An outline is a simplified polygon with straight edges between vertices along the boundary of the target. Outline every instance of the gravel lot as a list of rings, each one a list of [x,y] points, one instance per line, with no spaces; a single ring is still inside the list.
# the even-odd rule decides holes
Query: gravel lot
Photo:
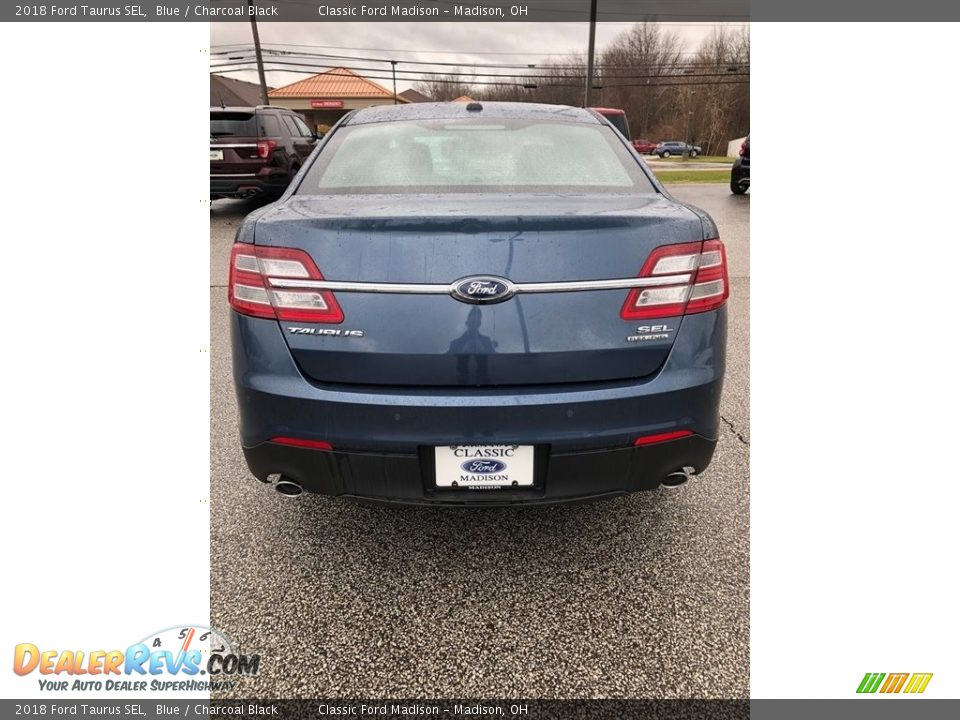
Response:
[[[732,277],[728,371],[722,405],[723,429],[712,466],[679,491],[660,490],[601,503],[549,508],[467,510],[369,507],[310,495],[290,501],[248,475],[240,452],[231,375],[225,282],[229,251],[237,225],[255,203],[216,200],[211,215],[211,624],[230,635],[243,651],[262,654],[259,677],[241,682],[234,694],[249,697],[725,697],[747,697],[749,688],[749,195],[733,197],[725,185],[681,185],[671,191],[713,214],[727,245]]]

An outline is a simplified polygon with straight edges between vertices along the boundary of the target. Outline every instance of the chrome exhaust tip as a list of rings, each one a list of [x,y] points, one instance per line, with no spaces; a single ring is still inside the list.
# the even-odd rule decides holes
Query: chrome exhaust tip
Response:
[[[671,472],[661,481],[661,487],[672,489],[677,489],[686,483],[689,479],[689,473],[685,470],[681,470],[679,471]]]
[[[288,497],[299,497],[303,492],[303,488],[296,482],[285,477],[283,477],[275,484],[275,490],[282,495]]]

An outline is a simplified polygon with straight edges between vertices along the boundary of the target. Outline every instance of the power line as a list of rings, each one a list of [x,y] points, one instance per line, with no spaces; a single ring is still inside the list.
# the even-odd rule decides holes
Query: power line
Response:
[[[617,87],[646,87],[679,86],[689,87],[723,85],[738,85],[749,84],[749,80],[719,80],[708,82],[695,81],[698,76],[690,76],[660,76],[660,80],[652,82],[640,83],[613,83],[607,84],[601,83],[600,89],[605,89]],[[457,79],[425,78],[404,78],[409,82],[426,82],[442,84],[455,84],[485,86],[503,86],[525,88],[524,82],[498,82],[480,81],[468,82]],[[552,82],[545,82],[539,87],[546,88],[581,88],[580,82],[576,85]],[[224,68],[219,74],[235,72],[245,72],[253,69],[248,67]],[[317,73],[310,70],[280,69],[285,72],[313,75]],[[666,82],[660,81],[665,77],[671,78],[684,77],[689,79],[684,82]],[[364,75],[368,79],[391,80],[390,75]],[[558,78],[562,80],[571,80],[582,79],[575,76]]]
[[[573,51],[554,53],[511,52],[499,51],[447,50],[412,50],[388,48],[371,48],[282,43],[264,43],[263,48],[303,48],[327,50],[354,50],[366,52],[408,53],[419,54],[431,54],[490,55],[523,56],[549,58],[566,55]],[[237,51],[250,49],[250,45],[242,43],[211,45],[211,49],[217,48],[218,52],[211,52],[210,55],[218,55],[229,54]],[[679,50],[670,54],[681,56],[696,56],[701,51],[697,50]],[[463,63],[445,63],[438,61],[424,61],[404,60],[403,62],[418,62],[422,64],[465,64]],[[330,57],[350,57],[324,53],[322,55]]]
[[[409,70],[395,69],[397,74],[458,77],[549,79],[558,77],[554,74],[539,74],[535,73],[513,74],[469,72],[447,72],[419,70]],[[610,75],[622,79],[647,79],[669,77],[716,77],[749,76],[749,72],[741,72],[741,67],[723,72],[671,72],[667,73],[631,75],[616,73]],[[268,64],[297,67],[319,68],[328,66],[322,64],[312,63],[302,63],[284,60],[272,60],[268,58],[263,61]],[[252,64],[253,60],[237,60],[218,64],[210,66],[215,69]],[[356,72],[383,72],[385,68],[352,66],[337,66]],[[570,70],[584,70],[580,67],[571,67]],[[586,72],[582,72],[576,77],[585,77]],[[706,69],[716,69],[715,65]]]
[[[546,52],[524,52],[501,50],[435,50],[387,48],[355,47],[348,45],[312,45],[308,43],[265,43],[265,46],[299,48],[309,48],[317,50],[358,50],[364,52],[376,52],[405,53],[421,55],[449,55],[453,53],[460,55],[503,55],[521,57],[552,57],[566,53]],[[715,27],[733,27],[722,23],[656,23],[660,25],[673,25]],[[209,48],[238,48],[249,47],[249,44],[239,43],[217,43]],[[698,50],[682,50],[680,54],[689,55],[696,55]],[[632,25],[636,23],[598,23],[602,25]]]
[[[302,59],[316,58],[326,60],[350,60],[362,62],[393,63],[408,65],[451,67],[462,69],[466,67],[527,70],[540,69],[579,69],[583,65],[544,63],[541,68],[534,64],[500,64],[457,62],[438,62],[386,59],[380,58],[283,51],[264,49],[265,54]],[[721,65],[746,67],[749,63],[741,61],[721,62],[705,62],[673,61],[667,60],[660,63],[637,63],[629,65],[619,65],[599,64],[595,66],[601,70],[632,70],[645,67],[658,68],[668,66],[687,69],[706,68],[714,68]],[[211,55],[226,56],[225,60],[244,60],[250,58],[249,49],[242,51],[211,53]],[[332,64],[324,64],[332,67]]]

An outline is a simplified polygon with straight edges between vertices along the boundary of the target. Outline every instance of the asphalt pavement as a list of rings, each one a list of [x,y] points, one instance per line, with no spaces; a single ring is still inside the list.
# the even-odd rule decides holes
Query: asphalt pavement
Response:
[[[215,201],[211,213],[211,624],[229,635],[243,652],[261,654],[260,676],[243,680],[232,694],[237,697],[618,698],[651,697],[746,698],[749,689],[749,195],[733,196],[723,184],[671,186],[676,197],[700,206],[715,218],[727,247],[731,273],[728,367],[721,408],[722,430],[712,466],[678,490],[659,490],[587,505],[511,509],[382,508],[307,494],[291,501],[249,476],[240,451],[230,365],[226,277],[229,252],[238,223],[257,204],[250,201]]]

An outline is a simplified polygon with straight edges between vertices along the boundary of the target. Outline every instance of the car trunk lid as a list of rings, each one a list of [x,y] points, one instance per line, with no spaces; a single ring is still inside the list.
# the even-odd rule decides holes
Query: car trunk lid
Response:
[[[370,284],[442,286],[436,294],[410,293],[387,287],[381,292],[333,291],[344,317],[339,324],[279,321],[287,344],[304,374],[317,382],[399,386],[507,386],[612,381],[645,377],[657,371],[667,357],[681,320],[680,316],[630,321],[620,317],[628,289],[521,293],[493,305],[457,301],[446,289],[465,277],[488,276],[513,284],[560,283],[634,278],[652,251],[657,246],[702,241],[703,226],[696,214],[656,193],[589,195],[514,195],[473,194],[296,196],[257,221],[255,244],[303,250],[312,258],[327,281]]]

